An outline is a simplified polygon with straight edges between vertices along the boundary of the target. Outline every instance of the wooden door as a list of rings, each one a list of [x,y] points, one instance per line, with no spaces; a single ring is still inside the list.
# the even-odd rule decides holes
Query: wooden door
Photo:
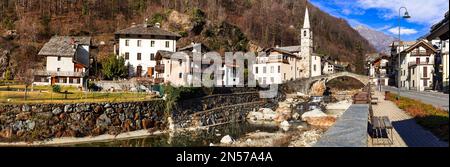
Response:
[[[137,77],[141,77],[142,71],[142,66],[137,66],[136,75]]]
[[[148,72],[147,73],[148,77],[153,78],[153,67],[148,67]]]

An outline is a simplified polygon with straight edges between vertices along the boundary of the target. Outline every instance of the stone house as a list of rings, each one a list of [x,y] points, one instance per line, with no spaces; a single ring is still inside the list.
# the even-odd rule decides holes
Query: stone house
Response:
[[[38,54],[40,56],[44,56],[46,59],[45,69],[41,70],[34,71],[35,76],[33,85],[68,85],[81,87],[86,88],[87,84],[87,78],[89,71],[91,37],[82,37],[60,36],[53,36],[43,47]]]

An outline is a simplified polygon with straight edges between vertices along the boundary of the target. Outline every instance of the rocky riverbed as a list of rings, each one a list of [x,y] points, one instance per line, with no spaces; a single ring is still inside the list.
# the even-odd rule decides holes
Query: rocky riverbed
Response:
[[[309,147],[314,145],[320,138],[323,133],[336,122],[336,121],[351,104],[351,101],[345,99],[334,103],[326,103],[312,99],[308,96],[300,94],[295,94],[291,95],[288,95],[285,101],[279,102],[278,107],[275,111],[268,108],[260,108],[259,110],[250,112],[247,116],[248,121],[253,124],[264,124],[276,126],[281,130],[274,132],[270,132],[258,131],[249,133],[239,138],[233,138],[233,136],[224,136],[220,142],[212,145],[217,146],[252,147]]]

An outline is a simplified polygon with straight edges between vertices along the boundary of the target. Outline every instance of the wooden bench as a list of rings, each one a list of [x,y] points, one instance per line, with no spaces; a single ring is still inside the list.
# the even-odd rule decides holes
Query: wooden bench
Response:
[[[376,104],[374,105],[378,104],[379,101],[377,97],[371,97],[371,104]]]
[[[372,146],[374,143],[374,138],[381,139],[379,138],[383,138],[383,131],[385,131],[388,138],[389,144],[393,144],[394,143],[393,132],[393,127],[391,122],[387,116],[374,116],[372,106],[370,106],[369,109],[369,120],[372,126],[371,131],[372,129]]]

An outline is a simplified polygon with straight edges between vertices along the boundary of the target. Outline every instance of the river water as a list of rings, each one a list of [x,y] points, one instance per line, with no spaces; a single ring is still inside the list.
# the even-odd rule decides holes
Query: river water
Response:
[[[212,127],[207,129],[192,131],[176,132],[172,134],[164,133],[166,134],[155,135],[142,138],[118,140],[99,142],[88,143],[71,145],[65,145],[71,148],[71,146],[78,147],[195,147],[208,146],[212,143],[220,143],[221,138],[226,135],[230,135],[234,138],[238,138],[243,136],[249,133],[258,131],[267,132],[274,132],[281,131],[278,126],[272,125],[259,125],[251,124],[247,122],[238,122]]]
[[[271,133],[280,132],[286,133],[275,124],[256,124],[245,122],[238,122],[215,126],[204,129],[200,129],[193,131],[183,131],[171,133],[167,133],[132,139],[127,139],[88,143],[69,145],[65,145],[63,146],[74,147],[197,147],[208,146],[212,143],[220,143],[220,140],[226,135],[230,135],[234,139],[238,139],[243,137],[252,132],[267,132]],[[346,110],[325,110],[326,115],[334,115],[338,117]],[[306,123],[300,121],[292,125],[300,124],[303,125]]]

